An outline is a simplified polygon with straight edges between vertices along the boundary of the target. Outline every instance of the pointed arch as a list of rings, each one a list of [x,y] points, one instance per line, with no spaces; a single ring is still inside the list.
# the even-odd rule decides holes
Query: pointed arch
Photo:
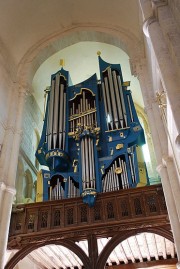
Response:
[[[53,245],[51,244],[59,245],[63,246],[67,248],[77,255],[81,260],[85,268],[86,269],[91,269],[90,259],[88,257],[84,251],[77,245],[72,241],[67,239],[61,240],[62,239],[58,240],[50,239],[48,238],[46,241],[42,242],[35,243],[29,244],[27,245],[16,253],[8,262],[5,267],[5,269],[13,269],[20,260],[21,260],[31,252],[36,249],[47,245]]]
[[[143,228],[140,230],[132,230],[124,232],[121,232],[112,237],[106,245],[100,254],[97,261],[96,268],[97,269],[104,269],[104,267],[109,256],[115,247],[123,241],[132,236],[134,236],[138,234],[139,233],[147,232],[157,234],[164,237],[172,242],[174,242],[172,234],[172,232],[164,228]]]

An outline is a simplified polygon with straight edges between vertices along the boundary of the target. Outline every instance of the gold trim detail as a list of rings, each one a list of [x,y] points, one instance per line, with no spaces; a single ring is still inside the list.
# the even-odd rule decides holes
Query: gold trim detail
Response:
[[[114,172],[117,174],[121,174],[122,172],[122,168],[121,167],[117,167]]]
[[[123,148],[124,146],[124,144],[117,144],[116,147],[117,150],[119,150]]]
[[[75,94],[75,96],[71,99],[68,100],[71,101],[75,99],[78,95],[82,95],[82,91],[85,90],[90,91],[88,92],[92,92],[91,93],[94,97],[95,95],[91,89],[87,88],[81,88],[80,91],[80,93]]]
[[[123,130],[130,129],[130,127],[124,127],[126,128],[122,128],[110,130],[105,131],[105,133],[107,133],[117,131]]]

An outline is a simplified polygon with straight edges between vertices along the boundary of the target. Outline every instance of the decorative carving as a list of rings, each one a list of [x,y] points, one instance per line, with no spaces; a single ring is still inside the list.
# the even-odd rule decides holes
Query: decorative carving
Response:
[[[21,247],[21,243],[22,237],[19,236],[15,237],[11,238],[11,239],[8,243],[8,249],[12,249],[19,248]]]

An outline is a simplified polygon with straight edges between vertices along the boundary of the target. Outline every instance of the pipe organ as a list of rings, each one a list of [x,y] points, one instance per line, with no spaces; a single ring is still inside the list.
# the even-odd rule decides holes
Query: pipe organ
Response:
[[[106,192],[142,186],[149,184],[148,177],[144,160],[142,161],[141,147],[145,142],[143,130],[138,119],[134,104],[132,99],[131,92],[128,88],[131,82],[124,82],[123,79],[120,65],[106,63],[99,55],[99,60],[100,80],[97,80],[96,74],[80,84],[69,86],[69,73],[62,68],[57,73],[52,75],[51,80],[51,85],[46,91],[47,99],[43,130],[40,142],[36,152],[36,156],[41,165],[47,166],[50,170],[42,170],[38,176],[37,193],[37,201],[41,201],[54,200],[81,196],[84,202],[90,206],[94,206],[97,194],[101,192]],[[137,156],[141,156],[140,160]]]

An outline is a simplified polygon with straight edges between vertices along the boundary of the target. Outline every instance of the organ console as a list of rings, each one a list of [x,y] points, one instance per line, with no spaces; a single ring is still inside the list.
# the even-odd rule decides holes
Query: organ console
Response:
[[[108,192],[148,185],[149,183],[145,162],[142,158],[141,147],[145,142],[143,129],[138,119],[134,104],[132,99],[131,92],[128,88],[131,82],[124,82],[123,79],[120,65],[107,63],[98,55],[99,60],[100,80],[97,80],[96,74],[80,84],[69,86],[70,77],[68,72],[62,68],[55,74],[51,75],[51,85],[46,91],[47,99],[46,110],[43,129],[41,139],[36,154],[36,156],[41,165],[47,166],[50,170],[42,170],[38,173],[37,184],[37,195],[36,200],[41,201],[54,200],[81,196],[84,202],[91,207],[95,204],[96,197],[99,192]]]

